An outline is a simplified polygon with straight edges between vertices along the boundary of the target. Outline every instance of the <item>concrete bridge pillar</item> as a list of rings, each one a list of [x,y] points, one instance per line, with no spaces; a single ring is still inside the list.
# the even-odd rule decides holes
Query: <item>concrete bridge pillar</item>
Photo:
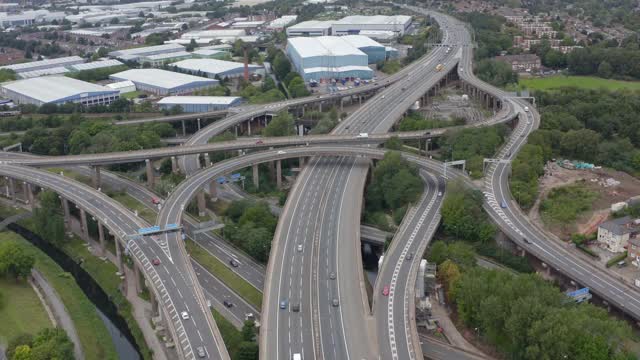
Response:
[[[27,204],[29,203],[28,190],[27,182],[23,181],[22,183],[22,187],[23,199],[26,205]]]
[[[260,188],[259,187],[259,171],[257,163],[252,166],[252,172],[253,184],[256,189]]]
[[[89,241],[89,236],[87,218],[85,210],[81,208],[80,211],[80,215],[81,225],[82,235],[85,241]]]
[[[182,129],[183,137],[186,137],[186,125],[184,120],[181,121]]]
[[[177,174],[179,171],[178,164],[176,156],[171,156],[171,163],[172,173]]]
[[[252,119],[249,119],[247,122],[247,126],[248,136],[251,136],[251,123]]]
[[[201,129],[201,119],[199,118],[197,118],[197,128],[199,132]]]
[[[120,274],[124,274],[124,266],[122,256],[122,248],[121,250],[122,245],[120,243],[118,238],[116,236],[115,241],[116,251],[117,265],[118,271]]]
[[[95,165],[91,167],[93,171],[92,172],[91,181],[92,179],[92,186],[97,189],[101,187],[101,177],[100,166],[96,165]]]
[[[319,104],[318,102],[319,112],[322,112],[322,102],[319,102]]]
[[[547,276],[550,276],[551,272],[551,268],[546,263],[542,262],[542,266],[545,270],[545,272]]]
[[[211,162],[209,153],[205,153],[204,156],[205,163],[205,167],[209,167],[211,166]]]
[[[8,194],[13,204],[15,204],[17,200],[16,196],[15,181],[13,178],[9,178],[9,194]]]
[[[212,201],[216,201],[218,200],[217,195],[217,182],[214,180],[210,182],[209,193]]]
[[[161,318],[158,320],[162,321],[162,313],[159,309],[159,305],[157,297],[154,291],[150,291],[150,300],[152,308],[151,316],[153,317],[157,317]]]
[[[238,137],[238,126],[237,125],[235,126],[234,127],[235,136]]]
[[[153,187],[155,182],[154,175],[153,163],[150,159],[146,159],[145,162],[146,168],[147,182],[147,186],[151,188]]]
[[[206,200],[205,195],[203,191],[200,191],[197,195],[197,202],[198,212],[199,216],[205,216],[206,212]]]
[[[138,294],[142,293],[141,274],[140,270],[138,265],[134,262],[133,268],[134,270],[134,282],[137,295]]]
[[[28,202],[32,210],[35,206],[35,203],[34,186],[28,183],[27,186],[27,196]]]
[[[305,163],[305,157],[299,157],[299,168],[302,169],[304,167]]]
[[[282,188],[282,177],[281,160],[277,160],[276,163],[276,179],[277,187],[278,189]]]
[[[59,197],[61,198],[62,208],[63,206],[64,222],[66,227],[69,228],[70,224],[70,212],[69,203],[67,199],[63,197]]]
[[[98,222],[98,232],[100,248],[100,251],[103,255],[106,251],[105,242],[104,226],[99,220]]]

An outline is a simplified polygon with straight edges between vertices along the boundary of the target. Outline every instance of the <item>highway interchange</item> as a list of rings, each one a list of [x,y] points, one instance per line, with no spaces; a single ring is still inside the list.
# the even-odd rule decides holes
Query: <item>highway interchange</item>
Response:
[[[429,54],[383,83],[370,85],[380,90],[353,114],[338,125],[333,136],[314,138],[265,139],[259,144],[252,139],[221,145],[205,145],[210,138],[248,119],[288,107],[317,102],[317,97],[289,100],[233,114],[204,128],[178,148],[150,150],[136,154],[103,154],[55,158],[9,158],[0,165],[0,175],[51,189],[91,214],[124,242],[160,301],[181,358],[195,358],[195,348],[203,346],[207,358],[224,359],[229,357],[204,299],[234,298],[237,309],[228,315],[241,323],[241,312],[258,312],[188,257],[179,232],[168,232],[155,241],[148,237],[128,238],[148,223],[102,193],[65,177],[16,164],[39,166],[101,165],[180,155],[180,166],[189,177],[166,200],[158,215],[157,225],[183,224],[187,233],[193,233],[194,222],[182,218],[185,207],[193,197],[217,177],[262,162],[299,157],[312,157],[296,181],[280,217],[265,278],[265,269],[210,234],[203,233],[198,243],[224,262],[230,257],[238,259],[243,266],[231,269],[258,289],[265,289],[260,343],[261,359],[288,359],[294,353],[301,353],[304,359],[417,359],[425,352],[415,328],[413,299],[417,264],[439,222],[439,207],[445,192],[443,167],[441,163],[409,155],[404,156],[420,166],[426,189],[422,197],[407,214],[388,251],[374,288],[373,307],[369,307],[360,257],[359,225],[363,190],[370,160],[382,158],[384,150],[353,144],[380,143],[384,135],[409,107],[454,68],[463,81],[500,99],[503,109],[481,126],[521,117],[509,140],[496,156],[499,161],[488,166],[484,182],[487,212],[505,233],[521,247],[636,318],[640,318],[640,295],[635,289],[574,255],[532,224],[511,199],[508,187],[509,162],[540,123],[536,110],[524,111],[525,102],[479,81],[472,75],[472,49],[469,34],[463,24],[447,16],[412,8],[435,18],[443,30],[443,46],[434,48]],[[201,169],[198,155],[210,150],[306,145],[251,153]],[[128,194],[148,205],[154,194],[136,184],[105,171],[103,182],[126,187]],[[460,177],[467,185],[477,187],[461,173],[450,169],[447,178]],[[378,134],[381,138],[355,139],[354,135],[364,132]],[[186,310],[192,315],[188,321],[180,318],[179,313]],[[390,288],[389,296],[381,296],[381,288],[387,284]],[[162,259],[159,267],[149,265],[152,258]],[[322,95],[332,100],[349,94]],[[436,64],[444,64],[443,72],[434,71]],[[208,115],[181,115],[182,119]],[[78,171],[91,174],[91,169],[83,167]],[[349,146],[328,145],[337,141]],[[364,91],[352,88],[348,94]],[[510,205],[500,208],[503,200]]]

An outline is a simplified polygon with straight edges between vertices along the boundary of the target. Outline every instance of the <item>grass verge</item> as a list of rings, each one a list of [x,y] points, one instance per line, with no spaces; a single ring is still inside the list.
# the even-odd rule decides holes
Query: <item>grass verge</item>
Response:
[[[187,240],[185,243],[187,251],[196,261],[233,290],[244,299],[259,309],[261,308],[262,300],[262,294],[254,287],[232,271],[223,263],[209,253],[204,249],[191,240]]]
[[[531,90],[544,90],[555,89],[563,87],[574,87],[586,89],[595,89],[604,88],[610,90],[629,89],[636,90],[640,89],[640,82],[623,81],[585,76],[570,76],[559,75],[542,78],[532,78],[520,79],[519,84]]]
[[[157,217],[157,213],[152,210],[140,202],[129,195],[125,193],[119,193],[111,197],[116,201],[120,203],[130,210],[138,212],[138,216],[142,218],[152,224],[155,224]]]
[[[17,282],[15,280],[3,277],[0,281],[0,290],[2,302],[0,309],[0,341],[6,343],[17,336],[25,333],[34,335],[39,331],[45,328],[52,328],[53,326],[39,298],[31,286],[27,281],[21,280]],[[0,241],[7,239],[4,233],[0,233]]]
[[[214,309],[211,309],[212,314],[225,344],[229,353],[231,358],[234,359],[238,358],[238,354],[242,340],[242,336],[241,332],[234,327],[228,320]]]
[[[43,252],[15,233],[3,232],[0,236],[0,240],[15,240],[22,244],[36,259],[35,267],[57,291],[72,319],[81,342],[85,356],[87,360],[118,359],[115,348],[110,340],[110,336],[106,327],[100,318],[92,302],[88,299],[70,274],[65,272],[50,258]]]

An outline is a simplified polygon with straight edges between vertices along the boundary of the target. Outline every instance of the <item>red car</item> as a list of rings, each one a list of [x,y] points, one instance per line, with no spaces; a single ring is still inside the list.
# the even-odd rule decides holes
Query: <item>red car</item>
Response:
[[[152,264],[155,266],[158,266],[160,264],[160,260],[157,258],[156,258],[152,260]]]
[[[389,295],[390,291],[390,289],[388,285],[385,285],[382,291],[382,295],[387,296]]]
[[[160,203],[159,199],[155,198],[152,198],[152,203],[156,205]]]
[[[261,140],[259,140],[257,141],[256,142],[257,145],[265,143]]]

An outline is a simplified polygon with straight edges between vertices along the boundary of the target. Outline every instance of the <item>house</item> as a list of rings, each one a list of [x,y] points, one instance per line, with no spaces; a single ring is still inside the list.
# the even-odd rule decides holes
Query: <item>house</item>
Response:
[[[494,59],[499,61],[504,62],[510,65],[513,71],[520,72],[537,72],[541,67],[541,60],[537,55],[533,54],[522,54],[518,55],[510,55],[498,56]]]
[[[635,238],[630,238],[628,241],[628,245],[627,249],[628,253],[628,258],[634,266],[640,267],[640,238],[634,237]]]
[[[640,220],[635,220],[628,216],[605,222],[599,225],[598,230],[598,235],[597,240],[603,248],[615,253],[619,253],[624,252],[628,245],[630,239],[635,238],[640,231]]]

